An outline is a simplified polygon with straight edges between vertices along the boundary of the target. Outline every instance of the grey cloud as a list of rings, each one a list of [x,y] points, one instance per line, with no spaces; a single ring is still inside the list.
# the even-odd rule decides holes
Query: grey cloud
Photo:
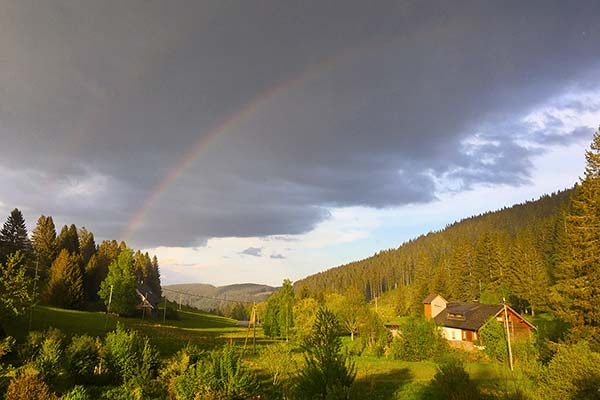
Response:
[[[269,257],[272,259],[285,259],[286,257],[281,254],[273,254]]]
[[[595,19],[600,10],[598,2],[579,2],[577,8],[563,2],[490,2],[436,3],[383,1],[372,4],[351,1],[306,3],[271,1],[259,3],[154,2],[32,1],[8,1],[0,17],[0,48],[4,49],[0,77],[0,140],[0,167],[13,173],[0,176],[0,201],[8,211],[15,206],[23,208],[31,221],[43,212],[89,228],[100,238],[121,237],[136,215],[143,216],[127,240],[139,247],[162,245],[201,246],[211,237],[285,235],[307,232],[329,217],[328,208],[342,206],[392,207],[435,200],[439,181],[454,181],[458,190],[467,190],[477,184],[525,184],[530,178],[531,158],[538,150],[519,145],[524,133],[542,148],[586,137],[583,131],[560,136],[554,130],[531,134],[531,128],[507,126],[565,91],[599,89],[588,82],[600,82],[600,27]],[[101,182],[105,189],[88,198],[75,189],[78,182]],[[493,142],[465,151],[464,140],[482,131]],[[574,100],[559,106],[584,109],[591,104]]]
[[[262,248],[250,247],[240,252],[239,254],[243,255],[247,255],[251,256],[260,257],[262,256]]]

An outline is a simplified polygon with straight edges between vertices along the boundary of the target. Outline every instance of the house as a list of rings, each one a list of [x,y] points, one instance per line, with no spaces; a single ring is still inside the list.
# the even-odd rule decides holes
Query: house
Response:
[[[142,282],[139,282],[136,287],[136,292],[140,300],[140,301],[136,308],[143,311],[147,315],[152,315],[156,314],[160,302],[160,298],[154,293],[150,287]]]
[[[433,294],[423,300],[425,317],[433,321],[442,328],[442,334],[451,346],[470,350],[474,349],[474,344],[479,338],[479,330],[490,317],[494,317],[499,323],[505,324],[505,317],[508,316],[508,327],[511,340],[523,337],[529,337],[535,327],[510,307],[506,305],[506,312],[503,304],[482,304],[477,301],[469,302],[459,302],[449,303],[441,295]]]

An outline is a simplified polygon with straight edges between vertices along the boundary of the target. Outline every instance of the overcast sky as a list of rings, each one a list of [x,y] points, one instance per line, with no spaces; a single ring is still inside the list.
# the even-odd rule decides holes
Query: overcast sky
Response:
[[[52,215],[57,225],[74,223],[95,232],[97,240],[116,238],[159,255],[164,282],[208,282],[217,284],[250,281],[277,284],[285,277],[296,279],[337,264],[361,258],[467,216],[570,187],[583,172],[583,153],[600,121],[600,1],[504,1],[500,2],[346,1],[57,1],[0,0],[0,212],[6,216],[14,206],[22,210],[31,230],[40,214]]]

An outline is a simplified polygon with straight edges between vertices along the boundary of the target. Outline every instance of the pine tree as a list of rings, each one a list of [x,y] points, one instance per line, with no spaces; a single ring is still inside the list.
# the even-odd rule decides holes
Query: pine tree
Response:
[[[63,249],[67,250],[72,254],[79,254],[80,251],[78,234],[76,226],[73,223],[69,228],[65,224],[59,234],[57,240],[57,249],[59,252]]]
[[[524,300],[528,303],[533,316],[536,310],[541,310],[547,303],[547,295],[549,288],[549,278],[543,256],[535,246],[532,232],[526,229],[517,239],[513,247],[512,256],[512,263],[510,264],[508,280],[512,294]]]
[[[28,235],[24,219],[21,211],[16,208],[14,208],[0,231],[0,261],[4,260],[9,255],[19,251],[23,253],[26,257],[31,255],[31,244]]]
[[[39,264],[39,273],[42,280],[47,276],[49,269],[57,254],[56,241],[56,229],[52,217],[41,215],[38,220],[35,228],[32,233],[32,242],[34,251],[36,255],[36,259]]]
[[[600,237],[600,130],[594,134],[590,149],[585,153],[586,161],[585,175],[576,187],[572,200],[572,206],[565,222],[565,235],[567,242],[565,250],[556,272],[557,282],[554,288],[553,297],[553,305],[558,315],[573,326],[573,332],[577,335],[584,337],[588,336],[597,336],[600,331],[600,267],[600,253],[599,249]]]
[[[83,265],[86,265],[90,259],[96,252],[96,246],[93,233],[88,231],[85,227],[79,229],[78,233],[79,247],[83,262]]]
[[[50,304],[60,307],[67,308],[79,308],[83,299],[83,278],[80,265],[80,257],[76,254],[72,254],[66,249],[62,249],[57,257],[52,264],[49,273],[49,279],[46,294],[47,299]]]

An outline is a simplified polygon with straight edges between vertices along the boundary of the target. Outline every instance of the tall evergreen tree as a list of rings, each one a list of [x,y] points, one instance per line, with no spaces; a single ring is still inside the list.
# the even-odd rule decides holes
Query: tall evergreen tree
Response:
[[[565,234],[567,245],[556,273],[558,279],[554,292],[553,305],[559,315],[573,326],[574,333],[584,337],[588,336],[597,338],[600,331],[600,267],[600,253],[599,249],[600,237],[600,130],[594,134],[590,149],[585,153],[586,162],[585,175],[576,187],[572,202],[571,210],[565,221]]]
[[[11,211],[11,213],[0,231],[0,261],[4,259],[9,255],[19,251],[27,256],[31,255],[31,246],[25,222],[21,211],[16,208]]]
[[[85,227],[81,227],[78,232],[79,248],[80,253],[82,258],[83,265],[87,265],[87,264],[90,259],[96,252],[96,245],[93,233],[88,231]]]
[[[76,226],[73,224],[69,227],[64,225],[57,239],[57,249],[59,252],[63,249],[69,250],[69,253],[75,254],[79,254],[80,251],[78,234]]]
[[[541,309],[546,306],[548,300],[547,295],[549,288],[549,278],[544,258],[535,245],[533,235],[529,229],[518,236],[513,247],[512,256],[512,263],[510,264],[508,280],[512,294],[526,301],[533,315],[535,315],[535,311]]]
[[[67,249],[62,249],[50,268],[48,285],[46,294],[48,302],[53,305],[66,308],[79,308],[83,299],[83,278],[80,265],[80,259],[79,255],[70,253]]]
[[[49,269],[57,254],[56,241],[56,229],[52,217],[41,215],[38,220],[35,228],[32,233],[32,242],[37,261],[39,264],[39,272],[42,279],[43,279],[47,276]]]

